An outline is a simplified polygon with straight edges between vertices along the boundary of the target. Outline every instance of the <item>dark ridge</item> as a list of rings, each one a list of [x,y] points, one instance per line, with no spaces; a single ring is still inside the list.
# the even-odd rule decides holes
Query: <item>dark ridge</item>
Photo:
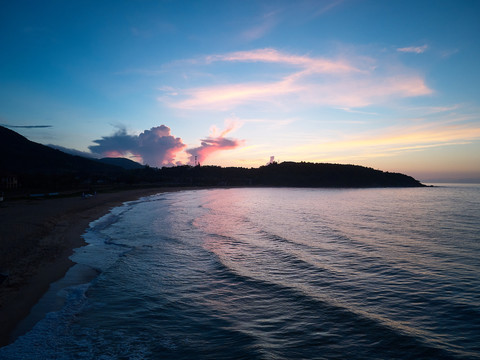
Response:
[[[113,179],[120,175],[124,170],[120,167],[102,163],[94,160],[79,156],[71,155],[44,145],[33,142],[11,130],[0,126],[0,175],[2,179],[2,190],[5,190],[5,177],[15,177],[18,182],[18,187],[32,189],[40,188],[50,191],[54,191],[78,187],[77,185],[102,179]]]
[[[222,168],[217,166],[180,166],[169,168],[163,168],[156,173],[159,181],[174,182],[178,185],[184,184],[188,185],[209,186],[221,185],[226,186],[268,186],[291,187],[327,187],[331,188],[346,187],[352,188],[371,187],[419,187],[424,185],[412,177],[398,173],[385,172],[361,166],[322,163],[290,162],[284,162],[279,164],[275,163],[257,168],[248,169],[235,167]]]
[[[80,173],[84,172],[91,173],[101,173],[118,172],[119,167],[100,163],[92,159],[88,159],[84,157],[67,154],[63,152],[38,143],[32,142],[16,132],[0,126],[0,151],[1,155],[0,162],[0,170],[18,173],[34,174],[39,173],[47,174]]]
[[[423,186],[419,181],[410,176],[398,173],[385,172],[371,168],[355,165],[330,164],[330,163],[284,162],[280,164],[273,163],[267,166],[259,167],[258,174],[259,181],[279,186],[291,186],[294,182],[297,186],[316,187],[412,187]]]
[[[124,169],[129,170],[136,169],[140,169],[144,168],[144,165],[126,158],[117,158],[105,157],[107,158],[103,158],[96,160],[105,164],[106,164],[118,166]]]
[[[156,168],[141,165],[131,160],[119,158],[106,158],[98,160],[68,154],[50,147],[33,142],[13,131],[0,126],[0,191],[12,193],[16,191],[24,193],[69,191],[82,189],[117,188],[138,184],[150,186],[272,186],[295,187],[354,187],[418,187],[424,185],[410,176],[398,173],[385,172],[361,166],[321,163],[292,162],[274,163],[256,168],[251,168],[208,166],[183,166]]]

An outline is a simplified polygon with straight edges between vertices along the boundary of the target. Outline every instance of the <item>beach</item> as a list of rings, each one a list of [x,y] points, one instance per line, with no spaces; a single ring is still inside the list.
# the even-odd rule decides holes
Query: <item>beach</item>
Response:
[[[75,248],[82,247],[85,243],[82,237],[90,222],[101,217],[114,207],[139,198],[161,192],[179,190],[174,188],[149,188],[120,191],[109,193],[102,193],[86,198],[80,196],[63,198],[37,199],[19,200],[0,203],[0,271],[1,275],[0,294],[0,346],[7,345],[11,340],[11,334],[19,322],[29,314],[30,310],[48,289],[51,283],[63,277],[67,270],[74,264],[69,258]]]

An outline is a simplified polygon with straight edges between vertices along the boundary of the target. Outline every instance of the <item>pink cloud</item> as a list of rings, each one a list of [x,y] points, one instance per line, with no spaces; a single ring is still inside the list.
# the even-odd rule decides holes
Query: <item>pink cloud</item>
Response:
[[[322,85],[311,84],[307,92],[305,92],[303,100],[307,102],[340,107],[355,108],[364,107],[376,103],[382,103],[387,101],[392,98],[401,98],[428,95],[434,91],[427,87],[423,79],[418,76],[406,76],[398,76],[381,79],[373,79],[369,77],[358,79],[347,79],[334,83]]]
[[[111,157],[115,158],[117,157],[121,157],[123,156],[122,152],[117,151],[113,150],[109,150],[102,153],[103,156],[106,157]]]
[[[190,161],[193,165],[196,155],[198,163],[203,163],[212,153],[217,152],[223,150],[229,150],[234,149],[238,147],[243,144],[243,141],[219,137],[217,138],[209,138],[201,140],[201,146],[199,147],[187,150],[187,151],[191,156]]]
[[[259,82],[241,82],[225,85],[215,85],[192,88],[177,92],[176,96],[157,98],[173,107],[182,109],[229,110],[243,104],[265,102],[275,104],[279,104],[283,107],[300,104],[323,105],[344,108],[364,107],[373,104],[384,103],[393,99],[422,96],[427,95],[433,92],[426,84],[423,77],[400,67],[389,67],[385,69],[371,66],[371,59],[365,64],[365,58],[358,58],[357,62],[365,65],[356,66],[344,60],[334,60],[289,54],[269,48],[235,52],[221,55],[214,55],[206,57],[206,63],[210,64],[214,62],[254,62],[273,63],[288,66],[294,68],[289,74],[281,73],[273,73],[270,77],[274,80]]]
[[[214,55],[206,57],[207,63],[218,61],[258,62],[264,62],[279,63],[301,67],[313,73],[336,73],[359,72],[361,71],[353,66],[342,60],[333,61],[331,60],[320,58],[314,58],[306,56],[302,56],[286,54],[270,48],[236,52],[223,55]]]
[[[422,46],[413,47],[415,46],[410,47],[398,48],[397,51],[407,53],[412,53],[419,54],[423,53],[427,50],[428,46],[426,44]]]
[[[215,126],[212,126],[210,136],[201,140],[201,145],[195,148],[187,149],[181,138],[177,138],[172,135],[169,127],[163,125],[146,130],[138,135],[127,134],[125,129],[120,129],[114,134],[94,141],[95,145],[89,147],[90,151],[95,154],[105,157],[122,157],[153,166],[157,167],[177,165],[188,162],[193,165],[196,156],[199,163],[203,162],[212,154],[219,151],[233,149],[242,145],[245,141],[232,138],[225,137],[240,126],[240,122],[236,119],[227,119],[225,122],[225,127],[222,131]]]
[[[180,138],[176,138],[171,135],[169,127],[163,125],[143,131],[139,136],[127,134],[126,129],[121,129],[111,136],[107,136],[94,141],[95,145],[89,147],[90,151],[93,153],[111,157],[124,157],[129,158],[157,167],[172,165],[176,163],[176,157],[178,153],[183,151],[186,146]]]
[[[224,110],[229,109],[241,103],[253,101],[267,101],[273,97],[279,96],[300,91],[301,87],[289,81],[281,81],[274,83],[249,83],[206,87],[190,89],[184,93],[188,97],[183,100],[171,103],[173,107],[188,109],[199,108],[212,108]]]
[[[231,138],[226,138],[225,135],[226,135],[235,129],[239,125],[235,122],[231,121],[227,121],[227,126],[225,130],[221,131],[219,136],[213,136],[219,132],[219,131],[216,127],[212,127],[212,135],[205,139],[201,139],[201,146],[187,150],[187,153],[190,154],[190,163],[194,164],[196,159],[196,163],[202,163],[212,154],[219,151],[225,150],[229,150],[234,149],[242,145],[245,141]]]
[[[225,129],[223,130],[218,129],[218,127],[214,125],[211,128],[209,137],[213,138],[220,137],[224,137],[229,133],[234,131],[240,127],[241,126],[241,122],[236,118],[229,118],[225,120]]]
[[[402,98],[427,95],[433,93],[420,76],[405,75],[385,78],[357,77],[325,82],[304,81],[291,77],[275,83],[250,83],[208,87],[192,89],[188,91],[186,99],[171,103],[173,107],[185,109],[205,109],[228,110],[238,105],[249,102],[274,102],[286,105],[293,102],[300,102],[312,104],[351,108],[363,107],[376,103],[381,103],[393,98]]]

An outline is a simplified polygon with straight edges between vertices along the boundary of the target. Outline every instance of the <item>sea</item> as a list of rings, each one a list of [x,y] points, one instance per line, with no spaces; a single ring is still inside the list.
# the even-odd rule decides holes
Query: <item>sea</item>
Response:
[[[212,189],[163,193],[123,204],[92,223],[84,235],[87,245],[76,250],[72,258],[77,263],[62,280],[54,284],[17,331],[16,341],[0,350],[0,359],[370,359],[480,359],[480,185],[443,184],[433,187],[411,188],[336,189],[286,188],[246,188]]]

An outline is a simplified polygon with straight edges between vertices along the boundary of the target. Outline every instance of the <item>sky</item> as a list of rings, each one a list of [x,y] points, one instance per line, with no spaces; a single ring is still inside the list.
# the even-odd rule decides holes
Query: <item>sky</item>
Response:
[[[386,171],[405,173],[423,181],[480,181],[480,1],[406,0],[384,0],[208,1],[139,0],[123,1],[27,1],[2,1],[0,17],[0,123],[36,142],[95,157],[120,156],[158,167],[185,164],[256,167],[275,161],[304,161],[362,165]]]

